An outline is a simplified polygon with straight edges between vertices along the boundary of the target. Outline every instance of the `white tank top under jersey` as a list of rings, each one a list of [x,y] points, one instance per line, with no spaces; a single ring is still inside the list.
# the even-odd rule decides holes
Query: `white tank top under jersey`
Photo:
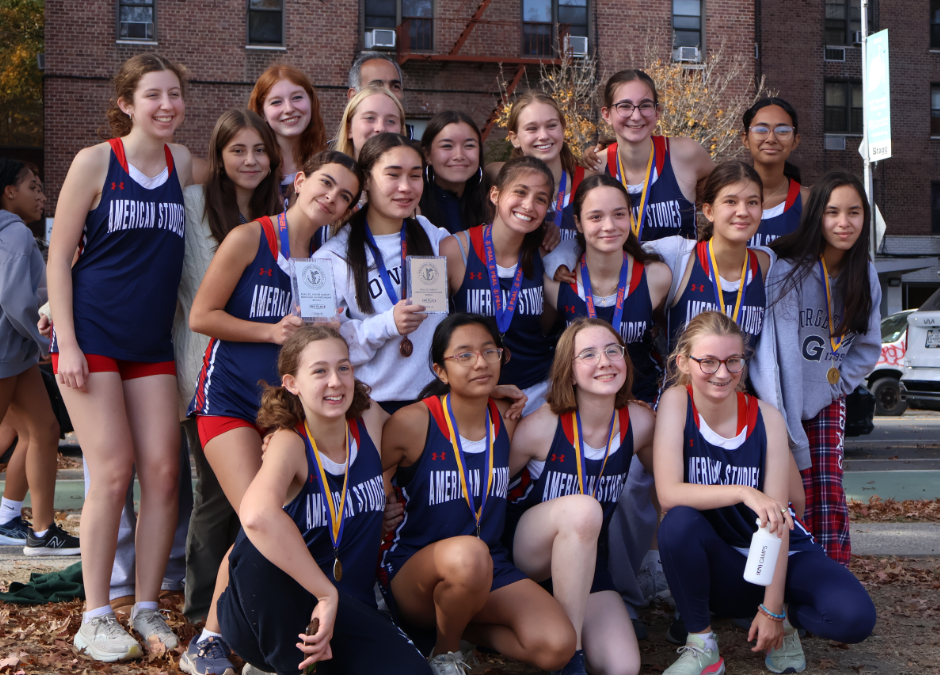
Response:
[[[544,470],[545,460],[533,460],[528,461],[527,466],[531,478],[533,482],[539,478]],[[605,452],[605,448],[595,448],[585,443],[584,446],[586,459],[593,460],[598,460],[603,459]],[[620,448],[620,433],[615,433],[610,445],[610,456],[614,455]]]

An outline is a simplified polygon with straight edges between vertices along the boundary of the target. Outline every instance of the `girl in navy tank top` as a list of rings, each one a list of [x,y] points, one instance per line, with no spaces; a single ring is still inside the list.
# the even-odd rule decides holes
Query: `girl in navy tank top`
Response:
[[[799,146],[798,121],[796,110],[785,100],[774,97],[761,99],[744,113],[742,135],[743,143],[752,156],[754,168],[761,177],[765,190],[762,219],[757,232],[750,241],[749,246],[767,246],[774,240],[796,230],[799,226],[804,202],[809,194],[809,189],[801,186],[798,168],[787,161],[791,153]]]
[[[548,335],[557,314],[544,304],[543,267],[539,249],[546,229],[544,221],[553,189],[551,170],[541,160],[524,156],[511,159],[500,170],[490,196],[495,208],[494,223],[479,226],[441,241],[441,255],[446,256],[450,290],[456,311],[494,316],[510,357],[500,372],[500,383],[516,385],[528,395],[524,415],[536,409],[544,400],[555,341]]]
[[[725,314],[706,312],[690,321],[669,360],[670,387],[661,395],[653,444],[657,495],[666,514],[660,526],[658,539],[665,575],[689,634],[681,658],[665,673],[724,673],[724,666],[711,625],[711,613],[732,618],[753,618],[748,638],[756,641],[754,652],[767,651],[766,665],[773,673],[802,672],[806,665],[797,629],[803,628],[821,638],[849,643],[863,641],[875,624],[875,610],[870,598],[854,575],[824,554],[789,504],[793,495],[791,476],[795,471],[783,417],[775,408],[740,391],[746,366],[744,332]],[[782,540],[772,582],[764,588],[744,581],[743,575],[750,541],[759,523]]]
[[[278,349],[304,323],[294,312],[288,260],[292,257],[309,257],[315,230],[345,215],[358,198],[362,179],[357,166],[349,157],[334,151],[325,151],[312,157],[304,167],[297,199],[289,211],[274,218],[264,217],[233,229],[220,244],[194,300],[189,322],[192,330],[211,336],[188,414],[196,416],[203,451],[236,513],[243,494],[261,466],[263,429],[255,423],[261,395],[260,382],[278,382]],[[208,630],[218,632],[214,601],[206,622]]]
[[[459,644],[464,631],[470,631],[475,642],[545,670],[561,669],[575,651],[575,634],[560,605],[512,564],[500,540],[503,529],[509,480],[509,447],[516,420],[506,419],[507,403],[490,399],[506,356],[501,339],[491,319],[479,315],[451,314],[436,328],[430,354],[437,379],[422,392],[426,399],[395,412],[383,431],[383,468],[392,472],[396,498],[404,504],[404,516],[386,542],[379,578],[390,604],[406,624],[425,629],[436,628],[431,663],[436,672],[452,673],[465,666]]]
[[[132,624],[146,643],[153,638],[172,650],[178,642],[157,611],[157,601],[177,522],[179,457],[179,425],[171,330],[184,251],[184,210],[182,189],[191,182],[192,164],[189,152],[180,145],[167,145],[184,116],[182,69],[160,56],[148,53],[128,60],[115,76],[115,101],[108,113],[113,140],[81,151],[73,161],[60,193],[60,208],[49,251],[48,286],[53,320],[53,366],[85,456],[91,480],[87,501],[83,564],[86,599],[86,621],[75,636],[75,646],[97,660],[111,661],[142,656],[140,644],[115,624],[109,603],[109,588],[120,513],[135,463],[141,483],[140,518],[141,536],[137,538],[137,603],[132,611]],[[76,248],[80,254],[73,267]]]
[[[544,282],[547,302],[563,315],[569,325],[578,317],[600,318],[614,326],[627,347],[633,370],[633,396],[651,404],[658,393],[662,369],[661,359],[654,343],[654,337],[661,329],[654,318],[661,315],[672,280],[671,271],[659,258],[640,247],[630,227],[630,200],[625,188],[617,181],[603,173],[586,179],[574,199],[575,222],[579,229],[577,239],[579,262],[575,269],[576,280],[571,283],[560,283],[546,277]]]
[[[753,168],[741,162],[731,161],[722,164],[711,173],[702,188],[703,212],[710,225],[703,230],[704,237],[691,252],[684,270],[674,272],[683,275],[667,313],[669,348],[673,349],[686,324],[698,314],[708,311],[721,311],[734,319],[748,337],[753,348],[761,330],[766,304],[764,282],[771,259],[766,251],[748,249],[748,242],[759,226],[763,191],[760,178]]]
[[[650,469],[654,415],[648,408],[630,402],[633,370],[622,338],[606,321],[582,317],[575,320],[560,337],[553,366],[548,402],[521,422],[514,435],[510,458],[510,474],[519,474],[511,488],[504,539],[516,565],[537,582],[550,581],[555,596],[565,609],[578,635],[578,650],[564,673],[585,673],[585,660],[595,672],[639,672],[639,651],[629,615],[608,571],[607,532],[635,455]],[[605,639],[606,635],[618,635],[618,640]]]
[[[630,192],[639,241],[645,242],[676,235],[696,240],[696,184],[712,172],[714,164],[706,150],[697,142],[689,138],[653,136],[661,111],[655,84],[647,74],[638,70],[625,70],[614,74],[607,82],[604,93],[605,106],[601,108],[601,114],[614,130],[617,142],[606,149],[599,158],[607,173],[621,181]]]
[[[575,238],[578,232],[574,222],[573,202],[575,193],[582,180],[596,171],[578,165],[575,157],[565,141],[565,116],[558,103],[549,95],[530,91],[518,98],[514,103],[507,123],[508,137],[513,146],[511,157],[528,156],[542,160],[552,171],[555,187],[545,221],[558,228],[561,241]],[[491,182],[495,180],[504,162],[496,162],[487,165],[486,170]]]
[[[316,662],[318,673],[369,674],[376,672],[406,674],[431,672],[427,663],[406,636],[377,610],[374,593],[375,565],[381,539],[385,498],[379,442],[387,414],[369,401],[368,388],[355,380],[346,343],[333,327],[308,325],[295,332],[282,347],[277,368],[284,384],[266,388],[258,418],[265,427],[276,429],[269,443],[263,465],[243,498],[241,512],[244,527],[220,575],[219,585],[226,588],[218,603],[222,635],[193,640],[180,662],[185,672],[222,672],[217,661],[214,670],[192,668],[195,661],[230,643],[241,657],[262,671],[297,672]],[[297,649],[298,637],[315,618],[320,624],[315,634],[301,638],[303,646]]]

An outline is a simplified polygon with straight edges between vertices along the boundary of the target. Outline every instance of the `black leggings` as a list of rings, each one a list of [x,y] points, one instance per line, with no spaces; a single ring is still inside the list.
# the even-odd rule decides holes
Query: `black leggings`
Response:
[[[252,546],[244,546],[230,557],[230,583],[218,602],[218,617],[224,639],[241,658],[264,671],[275,671],[280,675],[299,675],[298,665],[306,658],[296,645],[309,622],[317,600],[292,578],[267,560]],[[429,665],[406,635],[383,613],[340,591],[331,647],[333,658],[317,664],[317,673],[324,675],[397,675],[432,674]]]
[[[658,540],[663,568],[678,609],[689,632],[700,632],[711,624],[710,610],[719,616],[733,618],[753,618],[763,600],[765,588],[744,581],[743,574],[747,558],[724,541],[700,512],[690,507],[680,506],[669,510],[659,527]],[[850,571],[821,552],[797,552],[789,556],[784,597],[789,606],[787,614],[791,623],[820,637],[846,643],[859,643],[870,635],[876,622],[876,610],[868,594],[857,579]]]

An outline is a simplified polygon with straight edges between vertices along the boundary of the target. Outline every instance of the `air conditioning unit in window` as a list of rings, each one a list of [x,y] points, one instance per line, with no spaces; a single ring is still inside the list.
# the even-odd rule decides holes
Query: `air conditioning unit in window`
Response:
[[[845,150],[846,144],[845,136],[833,135],[825,135],[824,146],[826,150],[834,150],[841,151]]]
[[[697,47],[678,47],[675,52],[675,60],[678,62],[698,63],[701,59],[701,50]]]
[[[588,38],[581,36],[565,36],[565,50],[573,58],[586,58],[588,55]]]
[[[854,31],[852,35],[852,40],[854,45],[858,45],[862,44],[863,40],[863,35],[862,31]]]
[[[396,31],[388,29],[373,29],[365,32],[365,49],[393,49],[396,45]]]

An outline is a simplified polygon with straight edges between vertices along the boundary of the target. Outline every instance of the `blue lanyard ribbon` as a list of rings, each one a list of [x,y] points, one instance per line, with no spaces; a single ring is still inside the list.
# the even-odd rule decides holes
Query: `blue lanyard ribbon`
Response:
[[[555,205],[555,211],[553,215],[554,224],[560,229],[563,216],[564,202],[567,180],[567,173],[563,170],[557,199]]]
[[[614,329],[619,335],[626,297],[629,291],[627,287],[628,260],[627,253],[624,251],[622,265],[618,284],[615,308],[612,323]],[[597,318],[593,297],[592,288],[585,256],[582,255],[580,263],[581,276],[588,316],[592,318]]]
[[[486,446],[484,460],[484,469],[486,475],[481,482],[481,498],[480,509],[476,508],[473,491],[469,481],[466,459],[462,446],[455,416],[452,410],[450,394],[444,396],[444,410],[445,418],[451,438],[451,442],[455,452],[455,459],[458,466],[461,487],[468,505],[473,515],[479,538],[482,524],[482,519],[487,499],[492,486],[493,476],[493,450],[495,430],[491,423],[489,407],[487,404],[485,421],[486,435]]]
[[[655,142],[651,139],[651,149],[642,190],[640,203],[638,209],[638,214],[639,218],[634,217],[631,208],[631,224],[633,232],[636,236],[638,241],[642,241],[642,234],[646,220],[652,184],[653,170],[656,164],[655,153]],[[626,174],[623,168],[619,153],[616,149],[617,144],[611,146],[617,159],[616,178],[628,189]],[[608,158],[609,163],[611,153],[609,151]]]
[[[399,296],[393,285],[386,267],[381,253],[372,234],[367,221],[365,223],[365,232],[367,240],[373,254],[380,278],[393,306],[399,302]],[[404,278],[407,247],[406,229],[403,222],[400,232],[401,249],[400,287],[405,288]]]
[[[285,259],[290,260],[291,256],[289,234],[286,213],[280,213],[277,217],[279,239],[280,241],[280,251]],[[310,257],[315,251],[315,239],[311,237],[310,248]]]
[[[495,317],[498,329],[501,335],[505,335],[510,326],[521,287],[523,272],[521,260],[521,254],[517,265],[507,303],[503,307],[503,301],[497,269],[495,250],[492,239],[493,224],[484,225],[483,234],[484,254],[495,312]]]

